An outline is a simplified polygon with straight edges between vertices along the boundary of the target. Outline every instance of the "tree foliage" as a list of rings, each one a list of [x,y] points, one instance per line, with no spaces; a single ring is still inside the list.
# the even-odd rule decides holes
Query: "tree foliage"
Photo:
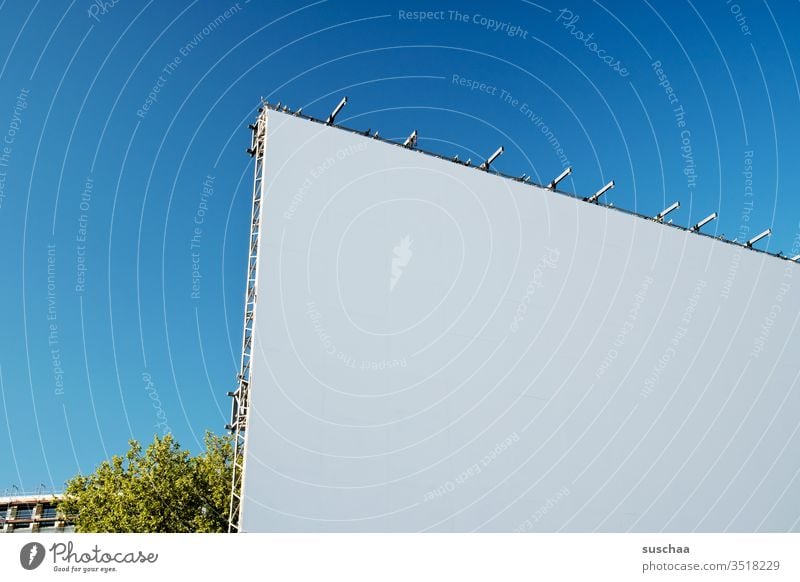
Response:
[[[135,439],[129,442],[130,448],[124,456],[115,456],[104,462],[90,475],[78,475],[68,481],[63,501],[59,505],[59,509],[74,521],[78,532],[226,532],[229,506],[233,452],[231,437],[205,434],[205,451],[196,456],[181,448],[171,435],[157,437],[145,450]]]

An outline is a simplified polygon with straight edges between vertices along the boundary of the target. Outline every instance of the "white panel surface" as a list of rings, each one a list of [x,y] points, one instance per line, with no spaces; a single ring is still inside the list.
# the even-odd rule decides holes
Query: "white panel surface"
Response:
[[[269,112],[254,351],[241,524],[244,531],[547,531],[799,531],[800,514],[799,269],[795,264],[358,135],[276,112]]]

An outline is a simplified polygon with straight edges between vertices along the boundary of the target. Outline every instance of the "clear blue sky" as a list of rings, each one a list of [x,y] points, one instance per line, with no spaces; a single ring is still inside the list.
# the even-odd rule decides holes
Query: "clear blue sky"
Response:
[[[587,195],[613,177],[618,185],[607,197],[617,206],[653,215],[677,199],[683,203],[674,221],[688,225],[718,210],[717,232],[734,239],[747,213],[752,233],[771,226],[776,233],[760,247],[788,251],[800,227],[799,178],[800,92],[794,62],[800,55],[800,5],[795,2],[672,2],[574,1],[568,9],[547,0],[444,4],[422,21],[414,11],[429,10],[430,2],[277,2],[82,0],[0,1],[0,376],[0,489],[60,489],[71,474],[90,471],[105,457],[125,450],[128,438],[147,440],[168,427],[183,444],[197,451],[205,430],[223,431],[238,370],[251,185],[248,129],[261,96],[324,118],[344,94],[351,100],[337,121],[401,139],[417,128],[421,148],[478,159],[504,144],[506,151],[496,169],[548,182],[568,162],[576,171],[561,187]],[[199,297],[192,297],[193,270],[200,272]],[[194,250],[191,243],[197,219],[202,221]]]

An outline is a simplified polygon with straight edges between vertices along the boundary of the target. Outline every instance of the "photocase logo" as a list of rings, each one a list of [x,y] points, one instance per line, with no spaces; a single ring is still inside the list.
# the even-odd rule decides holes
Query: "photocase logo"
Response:
[[[20,552],[20,562],[23,568],[27,570],[33,570],[40,566],[44,559],[46,552],[44,546],[37,542],[30,542],[23,546]]]
[[[403,273],[403,269],[408,265],[413,255],[411,248],[413,242],[409,235],[405,235],[393,249],[394,254],[391,263],[390,291],[393,291]]]

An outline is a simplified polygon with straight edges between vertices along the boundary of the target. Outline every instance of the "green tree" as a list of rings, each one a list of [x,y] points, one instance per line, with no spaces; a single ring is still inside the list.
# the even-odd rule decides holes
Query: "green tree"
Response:
[[[229,506],[233,452],[232,439],[228,436],[217,436],[207,431],[205,438],[205,451],[196,456],[181,448],[171,435],[158,437],[144,450],[136,440],[129,441],[130,448],[124,456],[115,456],[109,461],[105,461],[90,475],[78,475],[68,481],[64,497],[59,506],[60,511],[74,521],[78,532],[226,532]]]

